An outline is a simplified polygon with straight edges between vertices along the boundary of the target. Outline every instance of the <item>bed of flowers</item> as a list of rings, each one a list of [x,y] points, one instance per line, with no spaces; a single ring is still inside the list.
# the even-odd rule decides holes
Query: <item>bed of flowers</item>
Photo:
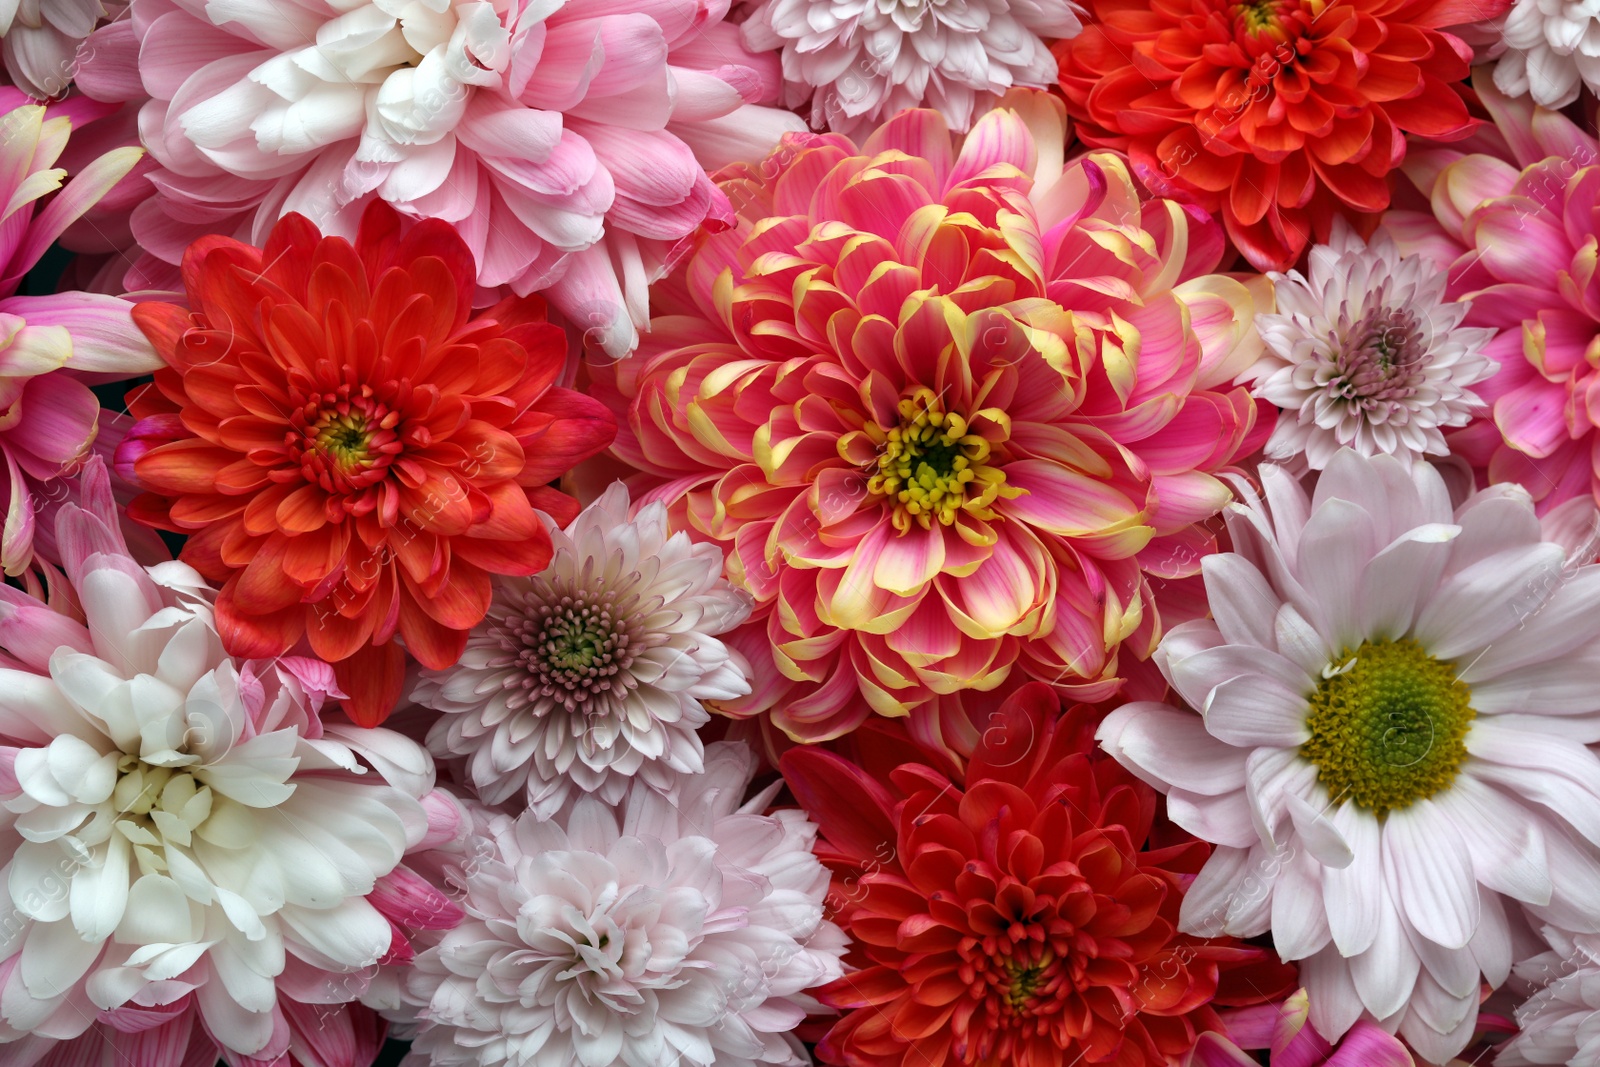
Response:
[[[0,0],[0,1067],[1600,1067],[1600,3],[1545,0]]]

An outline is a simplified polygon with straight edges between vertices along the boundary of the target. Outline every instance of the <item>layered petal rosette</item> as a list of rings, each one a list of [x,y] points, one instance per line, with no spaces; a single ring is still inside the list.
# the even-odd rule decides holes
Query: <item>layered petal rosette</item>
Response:
[[[1185,835],[1150,845],[1158,798],[1151,789],[1095,750],[1090,709],[1080,706],[1061,717],[1058,696],[1037,682],[1014,693],[995,715],[961,777],[950,778],[938,753],[920,753],[889,725],[866,730],[893,750],[883,777],[816,747],[794,748],[780,761],[787,782],[822,828],[817,852],[835,873],[830,899],[837,920],[853,938],[852,971],[818,992],[819,1000],[844,1014],[817,1047],[821,1061],[848,1067],[1052,1067],[1073,1062],[1158,1067],[1179,1062],[1201,1033],[1223,1029],[1218,1009],[1259,1004],[1293,990],[1294,972],[1262,949],[1181,934],[1176,929],[1183,888],[1206,860],[1208,846]]]
[[[9,80],[33,98],[43,100],[63,96],[71,86],[81,46],[102,18],[127,6],[117,0],[111,0],[109,12],[104,0],[0,0],[0,57]]]
[[[1516,1009],[1518,1032],[1499,1050],[1494,1061],[1497,1067],[1532,1067],[1536,1065],[1564,1065],[1572,1067],[1600,1061],[1600,935],[1576,934],[1548,927],[1541,931],[1551,947],[1517,964],[1514,970],[1517,979],[1533,987],[1534,993]]]
[[[703,225],[725,226],[730,207],[702,168],[762,156],[784,131],[804,127],[795,116],[756,104],[778,94],[777,58],[746,52],[733,25],[723,23],[731,0],[491,0],[310,0],[285,7],[214,0],[133,0],[140,75],[149,98],[140,115],[144,139],[161,165],[157,196],[134,221],[143,247],[172,263],[201,234],[221,232],[259,245],[280,215],[298,211],[329,232],[353,238],[363,208],[378,197],[412,218],[440,218],[456,226],[472,251],[478,283],[526,294],[539,289],[615,357],[628,353],[647,319],[645,287],[671,263],[677,245]]]
[[[1600,87],[1600,10],[1592,3],[1565,4],[1549,0],[1515,0],[1505,19],[1502,31],[1505,47],[1494,67],[1495,86],[1512,97],[1530,96],[1537,105],[1554,109],[1564,108],[1575,101],[1585,86],[1593,92]]]
[[[0,683],[6,694],[0,721],[0,834],[8,861],[0,887],[8,919],[0,928],[0,1058],[14,1067],[94,1062],[108,1045],[144,1064],[213,1063],[220,1052],[236,1063],[282,1063],[292,1047],[334,1049],[342,1036],[375,1050],[382,1031],[370,1012],[341,1008],[365,988],[364,972],[406,946],[391,916],[423,926],[389,903],[404,880],[402,857],[430,834],[430,813],[416,797],[432,790],[432,764],[420,746],[392,732],[325,728],[316,714],[334,684],[328,665],[304,658],[234,660],[225,653],[214,624],[210,590],[189,566],[171,561],[146,570],[133,562],[120,536],[105,468],[93,459],[85,476],[84,506],[64,505],[57,520],[64,570],[81,617],[63,615],[7,586],[0,590]],[[363,734],[355,747],[339,740],[341,733]]]
[[[1543,512],[1574,497],[1600,495],[1600,373],[1594,355],[1600,342],[1600,279],[1595,268],[1600,227],[1600,144],[1570,121],[1527,100],[1507,100],[1481,71],[1473,83],[1496,124],[1504,146],[1498,155],[1440,150],[1421,152],[1406,171],[1431,200],[1433,214],[1393,211],[1383,222],[1402,250],[1430,258],[1448,279],[1447,296],[1473,302],[1463,323],[1498,331],[1484,352],[1499,363],[1499,373],[1473,388],[1490,404],[1490,416],[1451,436],[1452,449],[1497,482],[1515,482],[1527,488]]]
[[[1044,88],[1056,80],[1056,62],[1046,42],[1075,35],[1081,29],[1080,8],[1074,0],[964,0],[954,3],[914,0],[755,0],[741,29],[745,43],[756,51],[782,50],[786,105],[808,105],[812,126],[861,137],[898,111],[912,106],[938,109],[953,129],[962,132],[1012,87]]]
[[[1471,305],[1445,298],[1446,278],[1425,255],[1400,256],[1386,233],[1363,243],[1342,220],[1335,220],[1331,242],[1311,248],[1307,273],[1272,274],[1276,313],[1258,314],[1255,321],[1267,350],[1247,374],[1257,394],[1285,411],[1266,446],[1267,456],[1322,469],[1341,447],[1352,447],[1366,455],[1389,454],[1409,463],[1425,455],[1448,456],[1444,430],[1464,425],[1487,408],[1485,402],[1470,389],[1497,369],[1482,353],[1496,331],[1461,325]]]
[[[1343,214],[1364,234],[1390,201],[1389,176],[1407,156],[1407,134],[1448,141],[1469,135],[1479,123],[1468,114],[1461,81],[1468,75],[1473,49],[1445,29],[1458,22],[1490,19],[1510,7],[1510,0],[1494,0],[1468,8],[1443,0],[1094,0],[1086,32],[1056,46],[1065,96],[1083,143],[1126,151],[1139,178],[1157,192],[1188,199],[1222,215],[1231,240],[1257,270],[1289,270],[1312,241],[1328,241],[1333,217]]]
[[[0,564],[8,576],[21,575],[33,560],[37,523],[52,524],[53,508],[62,501],[100,435],[102,411],[88,383],[127,378],[150,372],[160,365],[159,357],[131,320],[132,305],[119,298],[79,292],[14,296],[26,274],[73,223],[90,211],[139,161],[142,151],[133,147],[116,148],[87,160],[67,182],[67,169],[56,166],[70,146],[74,120],[66,114],[48,118],[44,106],[17,105],[15,89],[0,89],[0,104],[11,106],[0,118],[0,340],[0,453],[6,466],[0,489],[6,513],[0,539]]]
[[[765,811],[779,783],[745,800],[757,760],[743,744],[720,742],[707,747],[704,772],[680,777],[675,803],[637,778],[615,806],[590,795],[577,797],[552,819],[497,817],[488,828],[492,847],[463,866],[459,878],[467,919],[416,959],[406,990],[420,1021],[412,1055],[438,1067],[586,1067],[675,1064],[685,1067],[806,1067],[811,1060],[792,1030],[821,1006],[808,991],[839,977],[845,938],[823,912],[829,874],[810,851],[817,829],[800,810]]]
[[[1132,703],[1110,713],[1097,737],[1118,760],[1166,792],[1170,818],[1218,847],[1185,898],[1182,928],[1195,933],[1266,934],[1283,958],[1300,961],[1315,1030],[1335,1042],[1363,1017],[1402,1037],[1429,1063],[1447,1062],[1472,1039],[1483,981],[1498,987],[1510,974],[1516,935],[1531,923],[1600,932],[1600,757],[1587,745],[1600,740],[1599,566],[1568,564],[1564,549],[1546,539],[1527,493],[1517,486],[1491,486],[1454,509],[1436,468],[1343,450],[1322,473],[1310,497],[1279,467],[1262,467],[1263,498],[1251,493],[1226,516],[1234,550],[1206,558],[1202,569],[1214,618],[1181,624],[1164,639],[1155,660],[1190,711],[1153,703]]]
[[[755,666],[756,692],[723,708],[741,716],[765,710],[796,740],[840,736],[874,713],[897,717],[964,688],[993,689],[1015,672],[1097,699],[1117,690],[1119,644],[1136,637],[1135,652],[1147,652],[1161,625],[1145,568],[1191,573],[1209,541],[1194,526],[1225,504],[1229,490],[1210,473],[1258,446],[1267,431],[1245,389],[1228,387],[1260,349],[1249,320],[1256,303],[1248,287],[1220,276],[1191,277],[1217,262],[1218,233],[1171,202],[1141,200],[1120,158],[1098,153],[1063,166],[1061,106],[1043,94],[1017,92],[956,147],[936,112],[901,114],[859,147],[838,135],[791,137],[764,166],[725,183],[742,210],[737,228],[713,238],[653,296],[659,312],[639,358],[593,371],[597,389],[628,418],[615,453],[635,470],[634,489],[669,503],[676,524],[727,547],[729,576],[755,594],[758,614],[733,640]]]
[[[635,776],[665,792],[702,767],[703,745],[696,731],[711,718],[701,701],[742,697],[751,689],[743,659],[717,638],[748,618],[752,598],[723,579],[723,557],[715,545],[692,542],[685,532],[671,533],[662,503],[648,504],[630,519],[627,489],[615,482],[564,530],[544,519],[555,550],[550,566],[531,578],[497,578],[488,614],[469,639],[460,663],[445,670],[422,670],[411,699],[443,714],[429,730],[428,745],[442,757],[465,757],[466,778],[486,802],[525,801],[539,818],[550,818],[574,793],[589,792],[612,804],[621,800]]]
[[[181,556],[218,586],[218,625],[230,650],[245,656],[277,656],[301,643],[336,668],[353,716],[368,725],[382,720],[401,693],[405,650],[427,668],[453,667],[492,601],[491,575],[533,575],[550,563],[552,543],[534,508],[571,521],[578,504],[546,484],[611,441],[614,419],[600,403],[554,384],[566,365],[566,338],[545,320],[542,299],[512,298],[474,312],[471,255],[460,237],[442,221],[425,221],[402,236],[399,215],[381,202],[369,209],[356,243],[321,235],[303,216],[291,215],[275,226],[263,251],[220,236],[196,242],[184,259],[190,310],[164,303],[141,303],[134,315],[167,364],[129,399],[138,422],[118,452],[118,461],[147,493],[132,503],[132,515],[149,525],[189,535]]]

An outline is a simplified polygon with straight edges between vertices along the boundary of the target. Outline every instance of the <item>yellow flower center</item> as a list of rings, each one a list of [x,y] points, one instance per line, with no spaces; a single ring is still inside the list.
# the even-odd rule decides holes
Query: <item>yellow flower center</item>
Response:
[[[315,446],[345,470],[352,469],[364,463],[369,457],[368,448],[370,437],[367,420],[363,414],[355,412],[342,414],[326,413],[316,429]]]
[[[868,491],[894,500],[892,523],[902,534],[909,531],[913,522],[928,530],[934,521],[951,526],[962,511],[975,519],[990,520],[997,516],[991,505],[998,498],[1015,498],[1023,491],[1005,484],[1005,472],[988,464],[993,449],[986,437],[969,432],[969,421],[958,413],[944,411],[934,391],[923,386],[899,402],[900,425],[886,430],[870,425],[865,430],[879,446],[876,472],[868,478]]]
[[[1465,736],[1474,717],[1469,686],[1459,680],[1453,667],[1428,655],[1415,640],[1369,641],[1339,657],[1344,668],[1321,682],[1308,701],[1311,738],[1301,746],[1300,753],[1317,767],[1319,778],[1336,804],[1348,799],[1379,815],[1402,808],[1450,787],[1466,757]]]
[[[1236,6],[1235,13],[1241,20],[1246,31],[1254,33],[1275,26],[1280,5],[1279,0],[1248,0]]]
[[[1009,979],[1009,987],[1005,994],[1006,1001],[1013,1009],[1022,1009],[1035,994],[1045,975],[1055,960],[1054,954],[1047,948],[1038,961],[1028,964],[1012,959],[1002,962],[1002,970]]]

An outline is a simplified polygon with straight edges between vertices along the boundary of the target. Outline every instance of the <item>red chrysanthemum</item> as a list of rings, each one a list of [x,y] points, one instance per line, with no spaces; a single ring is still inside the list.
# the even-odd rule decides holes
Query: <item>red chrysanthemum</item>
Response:
[[[834,918],[855,940],[848,962],[858,969],[818,991],[820,1001],[845,1013],[817,1048],[821,1059],[848,1067],[1054,1067],[1074,1063],[1137,1067],[1178,1064],[1201,1032],[1223,1029],[1215,1008],[1262,1003],[1292,991],[1296,973],[1268,952],[1228,939],[1209,940],[1176,933],[1183,887],[1208,858],[1208,846],[1164,825],[1159,847],[1149,847],[1158,804],[1154,791],[1094,749],[1092,715],[1082,706],[1057,719],[1058,697],[1043,683],[1032,683],[1010,698],[996,715],[962,777],[918,763],[900,766],[908,739],[884,748],[882,776],[820,749],[793,749],[780,761],[786,780],[822,831],[816,853],[834,870]],[[864,750],[889,726],[874,723],[855,736]]]
[[[1140,178],[1158,194],[1192,200],[1223,217],[1231,240],[1259,270],[1288,270],[1311,240],[1327,241],[1334,215],[1343,214],[1365,233],[1390,201],[1389,174],[1402,163],[1408,133],[1446,140],[1466,136],[1478,125],[1468,114],[1460,83],[1468,73],[1472,49],[1442,27],[1493,17],[1509,8],[1509,0],[1489,0],[1484,10],[1466,8],[1454,0],[1088,0],[1092,22],[1079,37],[1056,44],[1061,86],[1084,143],[1127,151]]]
[[[535,507],[569,523],[578,505],[546,484],[611,442],[616,421],[598,402],[554,384],[566,365],[565,335],[547,321],[539,298],[513,298],[474,313],[472,254],[448,223],[425,220],[402,236],[399,215],[381,203],[365,214],[356,243],[325,236],[299,214],[279,221],[262,250],[223,237],[202,238],[186,252],[182,271],[192,310],[165,303],[140,304],[134,317],[168,365],[129,399],[138,422],[117,460],[147,492],[129,510],[143,523],[189,535],[180,557],[219,587],[218,627],[231,653],[245,657],[275,657],[305,640],[314,654],[333,663],[357,721],[381,722],[398,696],[405,664],[395,634],[418,661],[437,670],[453,665],[491,601],[490,574],[529,575],[547,566],[552,547]]]

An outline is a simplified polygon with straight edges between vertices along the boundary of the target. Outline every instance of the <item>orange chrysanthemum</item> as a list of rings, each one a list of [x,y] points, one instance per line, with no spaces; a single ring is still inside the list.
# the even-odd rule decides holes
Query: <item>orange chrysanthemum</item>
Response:
[[[1055,45],[1067,104],[1085,144],[1127,151],[1139,177],[1158,194],[1189,200],[1223,216],[1229,236],[1259,270],[1288,270],[1311,240],[1328,241],[1334,215],[1344,215],[1365,231],[1390,201],[1389,175],[1405,158],[1407,133],[1448,140],[1468,135],[1474,128],[1459,84],[1468,72],[1472,49],[1441,27],[1492,17],[1509,7],[1509,0],[1491,0],[1483,11],[1452,0],[1089,0],[1092,23],[1079,37]]]
[[[1005,701],[963,774],[906,760],[909,738],[897,724],[870,725],[853,736],[863,766],[816,748],[794,748],[780,760],[785,779],[822,831],[816,854],[834,871],[833,918],[852,936],[851,973],[816,991],[821,1002],[844,1013],[818,1045],[819,1060],[848,1067],[1058,1067],[1068,1064],[1158,1067],[1180,1063],[1201,1032],[1223,1029],[1216,1009],[1268,1002],[1293,990],[1296,973],[1267,950],[1176,932],[1183,889],[1208,858],[1209,846],[1167,826],[1155,832],[1157,799],[1153,790],[1095,749],[1092,714],[1082,705],[1058,719],[1058,697],[1042,683],[1031,683]],[[928,764],[943,764],[938,753],[925,753]]]
[[[192,311],[168,303],[142,303],[134,317],[168,364],[129,399],[139,422],[118,454],[118,463],[147,491],[130,509],[135,518],[158,528],[190,535],[180,557],[220,587],[216,619],[230,653],[248,658],[280,655],[302,642],[334,666],[358,722],[380,722],[398,697],[405,662],[394,636],[426,667],[452,666],[491,601],[490,574],[529,575],[547,566],[552,546],[535,507],[565,523],[576,515],[576,502],[546,484],[611,442],[616,422],[600,404],[554,384],[567,362],[564,334],[545,320],[542,300],[516,297],[474,314],[472,255],[450,225],[426,220],[403,235],[395,211],[379,204],[366,213],[356,243],[322,235],[299,214],[279,221],[262,251],[221,236],[201,239],[186,252],[183,271]]]

